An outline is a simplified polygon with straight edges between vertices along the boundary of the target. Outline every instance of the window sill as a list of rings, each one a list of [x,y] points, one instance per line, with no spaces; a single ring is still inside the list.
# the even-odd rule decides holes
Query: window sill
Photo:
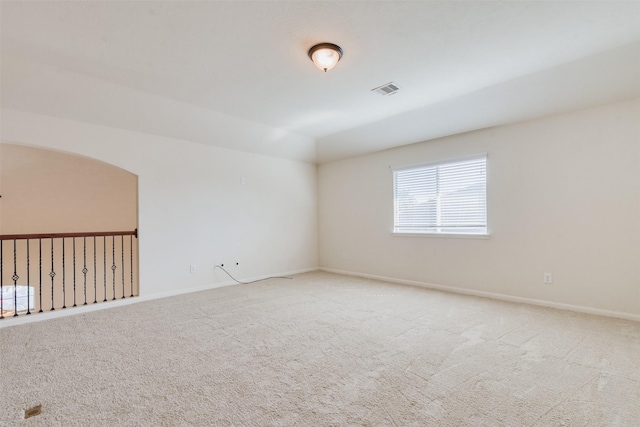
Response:
[[[452,233],[403,233],[391,232],[392,236],[401,237],[425,237],[432,238],[430,237],[442,238],[452,238],[475,239],[489,239],[491,235],[489,234],[474,234]]]

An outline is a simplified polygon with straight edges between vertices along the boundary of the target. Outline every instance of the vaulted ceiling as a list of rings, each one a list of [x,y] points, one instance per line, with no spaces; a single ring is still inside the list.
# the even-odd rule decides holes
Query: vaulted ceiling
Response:
[[[1,1],[2,107],[161,135],[208,144],[311,162],[324,162],[452,134],[519,121],[633,97],[640,96],[640,1],[580,2],[550,1],[546,2],[264,1],[244,2],[192,1],[24,2]],[[307,58],[308,47],[320,42],[333,42],[344,48],[344,57],[334,70],[323,74]],[[392,96],[381,96],[370,90],[391,81],[402,89]]]

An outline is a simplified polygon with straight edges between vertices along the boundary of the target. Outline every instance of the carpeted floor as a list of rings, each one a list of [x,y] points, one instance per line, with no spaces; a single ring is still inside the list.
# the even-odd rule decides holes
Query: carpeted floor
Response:
[[[80,315],[0,329],[0,426],[477,426],[640,426],[640,327],[638,323],[446,293],[319,272],[295,276],[294,280],[276,280],[217,289]],[[25,408],[42,404],[42,415],[23,420]]]

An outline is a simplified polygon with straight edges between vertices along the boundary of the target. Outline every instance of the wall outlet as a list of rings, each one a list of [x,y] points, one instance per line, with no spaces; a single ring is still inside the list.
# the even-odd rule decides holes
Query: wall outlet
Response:
[[[190,264],[190,273],[196,273],[197,268],[196,265],[192,264],[191,266]]]
[[[348,254],[346,253],[342,253],[341,255],[341,259],[345,261],[349,260],[348,259]]]
[[[543,282],[546,284],[551,284],[553,283],[552,274],[550,273],[544,273],[543,276]]]

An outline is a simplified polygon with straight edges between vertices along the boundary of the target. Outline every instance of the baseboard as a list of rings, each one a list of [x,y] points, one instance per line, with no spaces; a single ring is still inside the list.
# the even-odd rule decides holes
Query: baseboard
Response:
[[[194,288],[179,289],[148,295],[144,295],[94,304],[84,305],[40,313],[33,313],[30,315],[22,314],[17,317],[6,317],[0,321],[0,328],[13,326],[80,314],[119,307],[159,299],[230,286],[238,285],[238,283],[232,280],[222,282],[218,282]],[[288,276],[316,271],[317,267],[295,270],[242,279],[242,281],[247,282],[264,279],[275,276]]]
[[[368,274],[329,268],[321,267],[318,270],[332,273],[365,278],[426,288],[431,289],[454,293],[474,296],[494,299],[498,300],[528,304],[583,313],[616,318],[640,322],[640,315],[628,313],[594,308],[542,300],[533,299],[489,292],[466,289],[415,281]]]

